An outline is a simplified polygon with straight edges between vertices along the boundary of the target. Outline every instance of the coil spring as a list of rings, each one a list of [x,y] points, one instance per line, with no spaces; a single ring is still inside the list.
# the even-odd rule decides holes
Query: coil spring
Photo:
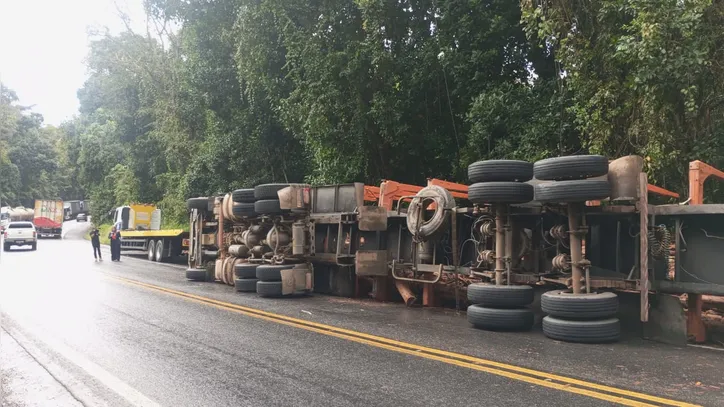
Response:
[[[548,233],[555,239],[560,240],[564,240],[568,238],[567,227],[568,226],[562,224],[558,225],[552,226]]]
[[[484,250],[479,253],[478,261],[483,263],[487,265],[490,265],[494,264],[495,260],[495,254],[493,250]]]
[[[649,250],[652,256],[659,258],[664,258],[669,255],[669,253],[671,242],[671,234],[664,224],[653,227],[648,233],[649,245]]]
[[[566,254],[557,254],[552,260],[552,267],[554,270],[558,270],[563,271],[570,269],[570,257]]]
[[[480,227],[480,231],[483,235],[490,236],[494,236],[495,234],[495,225],[494,221],[488,220],[487,220],[483,222],[482,223]]]

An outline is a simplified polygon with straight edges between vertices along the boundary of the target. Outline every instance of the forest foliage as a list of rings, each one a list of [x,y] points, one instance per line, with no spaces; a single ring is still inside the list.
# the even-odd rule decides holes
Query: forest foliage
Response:
[[[39,126],[43,119],[26,112],[8,95],[4,99],[0,145],[0,193],[5,201],[20,201],[54,194],[67,199],[85,194],[93,200],[97,217],[116,205],[135,201],[159,203],[167,218],[181,221],[185,215],[184,199],[267,182],[308,182],[318,184],[358,181],[376,185],[382,178],[422,185],[429,176],[466,183],[466,166],[476,160],[492,158],[538,159],[567,154],[595,153],[615,157],[630,154],[644,155],[650,182],[686,194],[688,161],[699,159],[724,169],[724,1],[701,0],[645,2],[629,0],[529,0],[403,1],[359,0],[145,0],[149,30],[94,37],[87,60],[89,78],[78,92],[80,115],[57,128]],[[711,198],[719,196],[717,188],[710,188]]]

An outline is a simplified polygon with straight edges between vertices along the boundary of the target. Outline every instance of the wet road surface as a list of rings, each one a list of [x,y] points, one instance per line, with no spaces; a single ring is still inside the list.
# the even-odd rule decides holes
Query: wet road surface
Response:
[[[34,356],[78,401],[87,406],[424,406],[521,406],[686,405],[724,405],[724,352],[693,348],[680,348],[632,339],[617,344],[589,346],[560,343],[543,337],[538,333],[493,333],[470,329],[463,315],[453,311],[410,309],[403,306],[321,296],[275,300],[257,298],[254,294],[240,294],[221,284],[187,282],[180,267],[124,256],[121,263],[94,263],[90,243],[79,239],[87,226],[68,221],[65,240],[40,240],[37,252],[15,251],[0,256],[0,309],[3,329]]]

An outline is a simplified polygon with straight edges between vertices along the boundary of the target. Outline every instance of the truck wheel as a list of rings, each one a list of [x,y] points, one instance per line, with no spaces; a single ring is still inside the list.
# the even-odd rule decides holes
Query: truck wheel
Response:
[[[207,281],[207,269],[202,269],[190,268],[186,270],[186,277],[188,280],[195,281]]]
[[[516,203],[526,203],[532,201],[534,197],[533,187],[531,184],[516,182],[483,182],[471,185],[468,192],[469,200],[475,204]]]
[[[257,288],[256,289],[258,280],[254,278],[245,278],[241,279],[234,279],[234,285],[236,292],[256,292]]]
[[[255,203],[234,203],[232,207],[232,215],[239,217],[252,217],[256,216],[255,207]]]
[[[533,170],[536,179],[556,181],[565,180],[577,180],[602,176],[607,174],[609,166],[607,157],[598,155],[575,155],[571,156],[558,157],[541,160],[534,163]]]
[[[37,249],[37,243],[35,243],[31,245],[31,251],[36,251]]]
[[[596,179],[587,179],[583,180],[561,181],[535,184],[535,200],[544,203],[559,203],[582,202],[593,200],[600,200],[609,197],[611,193],[611,187],[608,180]]]
[[[467,291],[467,295],[468,299],[471,303],[487,307],[498,308],[519,307],[526,306],[532,303],[534,299],[534,291],[531,286],[523,285],[497,285],[481,283],[473,283],[468,286]]]
[[[525,182],[533,179],[533,164],[529,162],[517,160],[487,160],[474,163],[468,166],[468,178],[471,183],[510,181]]]
[[[256,292],[262,297],[277,297],[282,296],[282,281],[258,281],[256,285]]]
[[[187,208],[190,212],[192,209],[205,210],[209,210],[209,205],[210,199],[206,197],[197,197],[195,198],[191,198],[187,200]]]
[[[155,253],[155,261],[158,262],[162,262],[164,258],[164,242],[161,238],[156,242]]]
[[[256,278],[260,280],[265,282],[276,281],[281,281],[281,270],[289,269],[294,267],[294,265],[268,265],[259,265],[256,269]]]
[[[257,279],[256,275],[257,265],[252,263],[242,263],[240,264],[236,264],[234,269],[234,273],[237,279]]]
[[[592,319],[609,318],[615,316],[618,311],[618,298],[616,294],[611,292],[589,293],[574,294],[565,290],[554,290],[543,293],[541,297],[541,307],[543,312],[555,318],[574,319],[582,320],[587,319]]]
[[[280,214],[283,212],[280,207],[280,201],[277,199],[268,199],[264,200],[259,200],[254,203],[254,211],[259,214],[266,215],[276,214]]]
[[[277,192],[282,189],[291,185],[289,184],[277,184],[273,183],[271,184],[263,184],[259,185],[254,188],[254,195],[256,200],[278,200],[279,198]]]
[[[147,248],[147,257],[149,261],[154,261],[155,259],[156,254],[155,245],[155,241],[153,240],[149,240]]]
[[[478,305],[470,305],[467,310],[467,319],[474,327],[489,330],[514,331],[523,331],[530,330],[534,323],[534,315],[531,309],[525,308],[502,309],[498,308],[489,308]]]
[[[254,203],[256,199],[255,198],[255,188],[245,188],[243,189],[238,189],[232,192],[232,198],[234,202],[239,203]]]
[[[578,320],[567,320],[546,316],[542,322],[543,331],[546,336],[552,339],[568,342],[589,343],[605,343],[618,341],[620,337],[620,321],[616,318],[611,318],[607,319],[582,321]]]

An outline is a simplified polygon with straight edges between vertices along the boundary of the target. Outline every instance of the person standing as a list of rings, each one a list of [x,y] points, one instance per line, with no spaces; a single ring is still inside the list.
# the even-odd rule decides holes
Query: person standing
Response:
[[[98,260],[102,261],[102,257],[100,248],[100,244],[99,231],[97,227],[94,227],[91,231],[90,233],[91,241],[93,247],[94,255],[95,260],[98,261]]]
[[[120,256],[121,246],[120,242],[121,236],[120,231],[114,226],[109,234],[109,238],[111,242],[112,261],[120,261]]]

